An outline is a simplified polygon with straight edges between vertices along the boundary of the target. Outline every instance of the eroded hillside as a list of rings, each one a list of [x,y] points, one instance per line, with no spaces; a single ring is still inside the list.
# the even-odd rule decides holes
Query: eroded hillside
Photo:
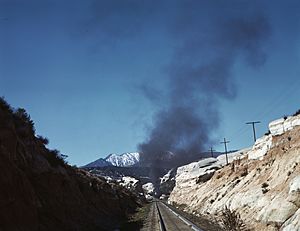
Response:
[[[216,219],[226,204],[230,209],[239,212],[242,218],[250,229],[257,230],[274,230],[293,231],[300,230],[300,130],[300,126],[297,125],[300,120],[300,115],[276,121],[270,124],[271,133],[260,139],[253,147],[240,155],[236,155],[235,159],[229,165],[225,166],[218,170],[212,171],[211,166],[206,166],[204,170],[199,175],[189,174],[194,171],[187,165],[182,173],[177,173],[176,180],[176,185],[169,198],[169,202],[180,204],[185,206],[185,210],[197,216],[206,216],[210,219]],[[205,179],[205,176],[213,172],[212,176]],[[182,177],[187,175],[191,175],[191,177]]]
[[[41,137],[36,137],[33,124],[24,109],[13,110],[1,97],[0,106],[0,167],[1,171],[0,178],[0,231],[9,231],[20,230],[25,231],[70,230],[74,231],[95,230],[111,230],[127,219],[128,214],[132,213],[139,205],[134,195],[117,184],[109,184],[103,179],[93,176],[84,170],[80,170],[65,163],[58,151],[52,150],[48,150],[45,145],[48,141]]]

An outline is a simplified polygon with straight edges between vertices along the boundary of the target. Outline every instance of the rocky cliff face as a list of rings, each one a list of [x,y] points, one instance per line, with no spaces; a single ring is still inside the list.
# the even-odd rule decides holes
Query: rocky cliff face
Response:
[[[81,230],[112,230],[119,224],[126,219],[128,214],[132,212],[137,208],[138,204],[133,194],[116,184],[109,184],[104,180],[98,177],[93,176],[87,172],[67,165],[57,151],[48,150],[45,146],[46,140],[40,137],[36,137],[34,130],[33,123],[24,110],[12,110],[2,98],[0,104],[0,221],[0,231],[13,231],[17,230],[28,231],[68,230],[72,231]]]
[[[254,230],[274,230],[293,231],[300,230],[300,130],[300,117],[299,115],[270,123],[270,134],[259,139],[253,147],[236,156],[230,161],[230,165],[225,166],[218,170],[214,171],[212,176],[202,180],[200,178],[207,175],[212,171],[212,167],[216,162],[209,166],[203,167],[200,163],[201,169],[201,174],[195,175],[197,164],[193,171],[188,169],[188,165],[183,167],[186,171],[177,170],[176,181],[176,185],[169,198],[169,203],[177,203],[185,206],[185,210],[196,215],[206,216],[211,219],[217,217],[226,204],[230,209],[238,211],[248,227]],[[193,177],[186,177],[190,175]]]

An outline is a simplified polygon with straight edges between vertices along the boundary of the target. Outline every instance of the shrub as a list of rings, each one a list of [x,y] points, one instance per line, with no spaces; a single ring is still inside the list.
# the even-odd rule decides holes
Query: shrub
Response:
[[[263,187],[262,192],[263,194],[267,193],[269,190],[270,189],[264,188]]]
[[[6,101],[4,97],[0,97],[0,109],[4,111],[6,111],[10,113],[13,113],[13,109],[12,108]]]
[[[65,159],[69,156],[61,154],[58,150],[54,149],[56,150],[53,150],[49,151],[48,156],[47,154],[47,159],[52,167],[54,167],[63,166],[67,164],[67,163]]]
[[[37,139],[45,145],[48,145],[49,143],[49,139],[45,137],[39,135],[38,137],[37,135]]]
[[[268,136],[269,135],[271,134],[270,130],[268,130],[264,135]]]
[[[270,185],[269,184],[265,182],[262,184],[262,188],[266,188]]]
[[[300,109],[296,111],[293,115],[294,116],[296,116],[300,114]]]
[[[220,222],[222,226],[225,231],[245,231],[247,230],[245,225],[238,212],[231,210],[226,206],[225,207],[221,212],[221,217]]]
[[[26,110],[22,108],[15,109],[14,116],[17,122],[17,127],[24,127],[28,126],[30,130],[34,135],[35,133],[34,123],[31,119],[30,116],[26,111]]]
[[[244,177],[248,175],[248,168],[245,168],[241,174],[241,177]]]
[[[218,174],[216,177],[216,179],[220,179],[223,175],[222,174]]]

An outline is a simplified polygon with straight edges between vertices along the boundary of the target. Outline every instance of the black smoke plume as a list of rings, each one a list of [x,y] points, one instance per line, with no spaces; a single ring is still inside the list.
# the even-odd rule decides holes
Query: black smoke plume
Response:
[[[203,10],[197,13],[192,4],[183,6],[183,13],[179,14],[169,32],[175,37],[178,45],[173,60],[167,69],[169,80],[167,105],[163,107],[156,115],[154,125],[150,131],[147,140],[138,146],[142,154],[142,163],[149,166],[162,167],[172,167],[181,165],[200,158],[200,153],[206,150],[213,141],[211,137],[212,131],[219,127],[219,116],[218,107],[220,99],[233,99],[236,95],[235,81],[232,73],[235,62],[239,60],[252,67],[257,67],[263,64],[267,58],[264,49],[264,44],[270,34],[270,27],[266,18],[262,14],[243,13],[230,10],[228,14],[222,12],[220,17],[202,16]]]
[[[264,6],[260,1],[253,1],[249,2],[237,0],[228,1],[210,0],[191,0],[187,1],[175,0],[155,1],[141,0],[126,0],[104,1],[91,0],[91,15],[83,26],[87,34],[98,35],[101,44],[108,44],[102,41],[116,42],[126,39],[135,39],[148,33],[155,33],[166,34],[170,44],[174,49],[173,59],[164,70],[169,81],[168,87],[162,92],[151,85],[152,80],[140,88],[146,98],[151,100],[159,110],[156,114],[154,124],[145,141],[137,146],[142,153],[142,162],[147,165],[157,166],[161,165],[169,167],[179,165],[201,157],[198,154],[208,149],[208,144],[212,144],[211,135],[219,126],[219,105],[220,99],[232,99],[236,96],[236,92],[233,68],[237,61],[243,61],[247,65],[256,68],[262,65],[266,59],[266,55],[264,51],[264,46],[271,32],[268,21],[263,12]]]

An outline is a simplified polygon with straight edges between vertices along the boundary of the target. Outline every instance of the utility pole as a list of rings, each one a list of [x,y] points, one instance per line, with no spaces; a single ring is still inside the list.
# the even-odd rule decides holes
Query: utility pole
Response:
[[[248,124],[252,124],[254,138],[254,142],[256,142],[256,135],[255,128],[255,124],[260,123],[262,122],[258,121],[252,121],[250,122],[245,123]]]
[[[228,161],[227,150],[227,143],[231,142],[230,141],[226,141],[226,139],[225,137],[223,142],[219,142],[222,143],[223,143],[225,147],[226,163],[226,165],[228,165]]]
[[[213,150],[213,147],[211,147],[209,151],[211,152],[211,157],[213,157],[213,152],[217,150]]]

